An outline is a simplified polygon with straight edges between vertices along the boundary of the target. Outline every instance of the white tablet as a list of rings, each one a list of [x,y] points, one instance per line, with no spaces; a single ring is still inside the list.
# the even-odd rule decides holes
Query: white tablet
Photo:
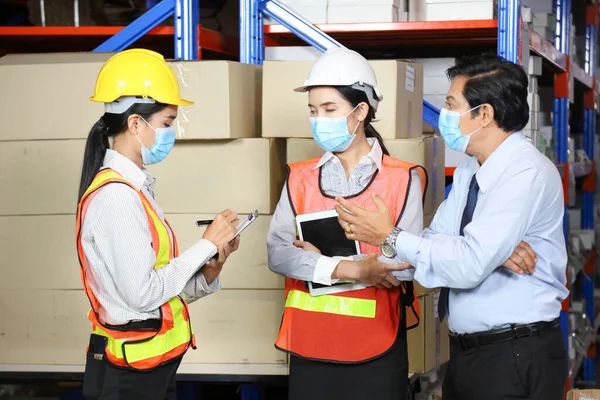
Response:
[[[298,215],[296,221],[299,239],[311,243],[320,250],[322,255],[332,257],[338,256],[343,257],[351,256],[361,254],[360,249],[359,242],[347,239],[344,231],[340,225],[338,219],[338,213],[334,210]]]

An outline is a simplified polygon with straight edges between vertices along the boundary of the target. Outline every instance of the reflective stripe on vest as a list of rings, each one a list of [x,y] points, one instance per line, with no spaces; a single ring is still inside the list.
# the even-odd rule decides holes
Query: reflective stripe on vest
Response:
[[[307,311],[318,312],[356,317],[371,318],[375,318],[376,310],[376,302],[375,300],[336,296],[325,295],[312,297],[309,293],[296,290],[291,290],[287,296],[285,307],[292,307]]]
[[[381,289],[372,286],[364,289],[313,297],[308,292],[305,282],[286,277],[286,304],[279,334],[275,345],[279,349],[295,355],[311,359],[344,363],[354,363],[368,361],[385,353],[395,343],[403,310],[408,327],[415,327],[419,321],[419,309],[415,294],[411,293],[413,304],[409,307],[401,307],[400,302],[402,297],[399,288]],[[425,169],[384,155],[381,169],[377,172],[365,190],[346,199],[356,205],[374,212],[376,208],[370,193],[376,192],[387,205],[396,223],[400,220],[405,205],[413,171],[418,173],[421,183],[423,198],[427,183]],[[315,167],[321,158],[314,159],[290,165],[287,184],[289,199],[295,214],[299,215],[334,209],[337,203],[335,199],[324,194],[320,184],[320,169]],[[361,254],[380,253],[379,247],[360,243]]]
[[[171,360],[182,356],[190,346],[196,347],[186,302],[179,297],[173,298],[160,307],[161,327],[158,331],[124,331],[111,329],[101,323],[97,314],[100,304],[88,284],[86,274],[88,267],[88,263],[81,244],[81,230],[89,203],[98,190],[106,184],[115,183],[126,184],[138,193],[145,210],[152,239],[152,247],[156,256],[155,269],[160,268],[169,263],[171,259],[177,256],[177,244],[174,232],[172,241],[167,228],[168,222],[163,223],[155,210],[143,194],[116,172],[110,169],[106,169],[99,172],[88,189],[83,196],[78,207],[77,222],[77,243],[83,286],[92,306],[87,315],[93,325],[93,333],[107,338],[106,357],[110,362],[118,366],[142,370],[151,369]]]

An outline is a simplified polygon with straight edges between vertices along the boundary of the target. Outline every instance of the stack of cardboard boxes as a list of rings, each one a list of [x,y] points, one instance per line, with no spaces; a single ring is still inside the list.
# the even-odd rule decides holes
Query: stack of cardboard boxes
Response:
[[[7,261],[3,265],[5,278],[0,281],[0,312],[6,317],[0,325],[0,364],[83,364],[91,326],[86,319],[89,303],[81,288],[75,242],[75,216],[79,178],[86,137],[92,125],[103,114],[103,105],[89,102],[97,74],[108,54],[64,54],[60,55],[6,56],[0,62],[1,113],[6,123],[0,134],[0,183],[3,187],[0,196],[0,250]],[[261,67],[236,63],[216,61],[171,64],[179,77],[183,97],[195,101],[195,105],[179,110],[179,139],[168,159],[149,169],[157,178],[157,200],[174,226],[182,251],[201,238],[203,232],[193,224],[196,219],[209,218],[226,208],[238,211],[242,217],[258,208],[261,216],[243,236],[240,250],[231,256],[222,274],[223,290],[191,305],[190,309],[200,350],[187,353],[184,363],[230,363],[273,364],[286,362],[286,357],[272,347],[282,313],[284,299],[282,279],[268,271],[265,238],[284,178],[285,141],[260,138]]]
[[[491,19],[496,16],[497,4],[496,0],[278,0],[312,23],[320,24],[351,23],[374,23],[379,22],[386,23],[416,21],[480,20]],[[266,23],[273,23],[271,20]]]
[[[465,20],[480,20],[491,19],[496,16],[497,2],[493,0],[409,0],[408,11],[409,17],[408,21],[442,21]]]
[[[385,22],[406,22],[408,18],[407,0],[279,0],[279,2],[291,8],[297,13],[312,23],[318,24],[331,23],[362,23]],[[267,19],[268,24],[273,22]]]
[[[195,226],[194,220],[210,218],[227,207],[240,213],[241,219],[257,208],[261,216],[243,235],[239,251],[231,256],[221,275],[223,290],[189,306],[200,350],[187,353],[184,364],[285,364],[288,358],[272,346],[280,324],[284,300],[283,279],[268,270],[265,239],[285,178],[285,163],[323,154],[311,138],[305,94],[292,92],[294,87],[305,81],[311,62],[268,62],[262,67],[222,61],[201,62],[175,62],[171,64],[178,77],[183,97],[196,103],[179,109],[177,142],[168,159],[148,169],[157,177],[156,198],[173,226],[183,251],[202,237],[203,231]],[[85,316],[90,306],[81,286],[75,243],[75,217],[80,170],[88,131],[103,113],[103,105],[89,101],[99,69],[110,54],[9,55],[0,60],[0,111],[5,126],[0,132],[0,186],[0,251],[4,256],[4,279],[0,280],[0,312],[4,317],[0,323],[0,364],[83,365],[91,327]],[[372,61],[386,99],[380,104],[377,126],[393,156],[426,167],[430,180],[425,201],[426,226],[444,197],[444,146],[441,139],[422,134],[423,69],[420,64],[397,61]],[[444,336],[436,319],[431,292],[419,290],[422,324],[410,333],[411,363],[413,372],[423,372],[446,359]]]
[[[540,136],[540,129],[542,125],[542,117],[541,112],[538,79],[542,74],[542,61],[541,57],[535,56],[530,56],[527,71],[529,76],[528,95],[528,102],[530,111],[529,120],[522,133],[537,147],[542,149],[546,147],[545,138]]]

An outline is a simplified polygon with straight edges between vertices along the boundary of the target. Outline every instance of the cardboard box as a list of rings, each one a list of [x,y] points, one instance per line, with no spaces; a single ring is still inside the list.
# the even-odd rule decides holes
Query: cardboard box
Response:
[[[428,21],[477,20],[482,19],[494,19],[495,10],[494,1],[486,0],[484,1],[474,1],[454,3],[439,2],[426,4],[425,11],[425,20]]]
[[[530,56],[529,59],[528,71],[527,71],[529,75],[537,76],[541,76],[542,74],[542,58],[540,57],[534,56]]]
[[[90,101],[98,72],[111,53],[64,53],[60,54],[8,55],[0,59],[0,114],[6,122],[0,133],[0,140],[86,139],[92,126],[105,113],[103,104]],[[226,61],[178,61],[170,63],[179,80],[182,96],[196,104],[186,107],[181,107],[177,125],[180,139],[216,139],[254,137],[260,137],[261,67],[252,65]],[[27,107],[23,107],[23,101],[15,101],[27,93],[36,94],[26,96]],[[51,94],[60,94],[60,101],[49,101]],[[34,109],[36,118],[31,118]]]
[[[539,117],[538,112],[534,111],[531,111],[529,115],[529,119],[527,125],[522,129],[527,130],[532,130],[536,131],[540,129]]]
[[[442,77],[447,78],[446,72],[448,68],[456,65],[457,59],[455,58],[438,58],[435,57],[431,58],[418,58],[411,60],[414,62],[423,65],[424,75],[424,79],[432,77]]]
[[[0,312],[4,317],[0,324],[0,364],[84,365],[85,361],[85,351],[91,331],[91,325],[86,316],[89,309],[89,302],[82,290],[29,291],[26,296],[21,296],[18,291],[4,290],[0,292]],[[286,356],[273,347],[280,323],[284,301],[283,290],[223,290],[192,303],[189,308],[199,350],[187,352],[183,363],[286,363]]]
[[[449,359],[449,341],[447,324],[440,322],[437,310],[437,300],[439,296],[439,290],[437,290],[418,297],[420,309],[420,321],[419,326],[408,331],[407,339],[408,343],[409,371],[415,373],[425,373],[437,367]]]
[[[387,6],[391,6],[400,7],[403,0],[327,0],[329,6]]]
[[[202,213],[213,214],[228,209],[241,213],[249,213],[257,210],[262,214],[272,214],[279,200],[285,177],[285,141],[259,138],[223,141],[181,142],[176,144],[168,159],[149,168],[157,179],[156,200],[166,213]]]
[[[34,289],[82,289],[82,285],[75,238],[75,215],[33,216],[22,216],[0,217],[0,253],[9,261],[0,265],[3,276],[0,280],[0,290],[24,290],[28,291]],[[35,242],[35,251],[30,250]]]
[[[327,22],[328,12],[328,0],[280,0],[280,3],[288,7],[304,19],[313,24],[323,24]],[[275,20],[268,17],[264,19],[266,25],[279,24]]]
[[[4,272],[4,278],[0,280],[0,290],[55,290],[82,289],[78,259],[75,243],[75,215],[50,215],[46,216],[26,216],[0,217],[0,252],[11,262],[0,265],[0,271]],[[282,277],[271,272],[268,267],[265,240],[270,226],[271,216],[262,215],[243,233],[239,250],[231,255],[221,273],[221,284],[224,289],[282,289],[284,286]],[[184,251],[202,237],[205,230],[197,227],[194,222],[199,219],[211,219],[215,214],[172,214],[167,216],[177,236],[180,252]],[[36,243],[36,251],[30,251],[32,243]],[[246,218],[246,214],[239,217]]]
[[[422,66],[413,62],[385,61],[371,61],[384,97],[379,106],[374,126],[384,138],[391,139],[395,138],[418,137],[422,136],[422,117],[423,81]],[[307,102],[308,93],[294,93],[294,88],[302,85],[309,74],[313,62],[292,62],[270,61],[263,64],[263,137],[308,138],[312,137],[308,114]]]
[[[165,213],[218,213],[228,208],[240,213],[249,213],[258,209],[261,214],[271,214],[278,202],[285,177],[284,159],[285,155],[284,141],[258,138],[227,141],[212,141],[178,142],[166,160],[148,168],[157,177],[156,200]],[[76,210],[79,179],[86,140],[51,141],[37,141],[0,142],[0,159],[3,163],[0,173],[0,216],[17,215],[73,214]],[[41,193],[53,193],[53,196],[40,196]],[[19,171],[18,177],[14,171]]]
[[[433,214],[439,205],[444,200],[445,186],[444,146],[442,138],[429,136],[416,139],[407,139],[385,140],[384,142],[392,157],[405,161],[423,166],[426,170],[428,175],[428,186],[425,199],[424,210],[424,214]],[[312,158],[324,154],[313,139],[287,139],[287,162],[290,163]]]
[[[287,363],[287,355],[275,349],[274,345],[281,322],[285,299],[284,290],[222,290],[190,304],[190,313],[198,346],[198,351],[189,351],[183,359],[183,363],[283,364]]]
[[[270,61],[310,61],[314,62],[322,53],[317,49],[311,46],[267,46],[265,49],[265,60]]]
[[[450,87],[451,83],[449,79],[445,76],[425,76],[424,81],[424,96],[432,95],[441,96],[443,95],[445,97]]]
[[[266,240],[272,217],[267,215],[260,215],[256,221],[242,233],[239,250],[229,257],[221,273],[221,286],[226,289],[284,289],[284,278],[270,271],[268,265]],[[180,250],[182,251],[188,248],[201,238],[205,229],[196,227],[194,220],[214,218],[214,214],[175,214],[166,216],[177,235]],[[245,219],[248,215],[240,215],[240,220]]]
[[[351,6],[347,5],[341,6],[337,6],[329,5],[327,18],[329,23],[369,23],[378,22],[385,23],[398,22],[399,14],[399,7],[392,5],[372,5],[359,5]]]
[[[87,298],[82,290],[27,291],[25,296],[22,291],[8,290],[1,290],[0,295],[0,314],[4,316],[0,324],[0,364],[41,364],[64,365],[85,365],[86,349],[92,327],[86,316],[90,306]]]
[[[600,400],[600,389],[592,389],[584,390],[572,389],[567,394],[567,400]]]
[[[0,216],[17,215],[75,214],[77,206],[78,189],[85,144],[85,140],[58,140],[54,141],[28,141],[0,142],[0,159],[2,163],[0,170],[0,204]]]

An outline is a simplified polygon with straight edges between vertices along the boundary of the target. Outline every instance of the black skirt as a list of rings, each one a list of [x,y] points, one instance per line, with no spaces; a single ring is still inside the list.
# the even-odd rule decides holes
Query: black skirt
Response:
[[[295,356],[291,356],[290,363],[289,390],[289,400],[403,400],[407,399],[408,383],[408,362],[406,329],[400,327],[395,344],[385,354],[371,361],[357,364],[340,364],[309,360]]]

